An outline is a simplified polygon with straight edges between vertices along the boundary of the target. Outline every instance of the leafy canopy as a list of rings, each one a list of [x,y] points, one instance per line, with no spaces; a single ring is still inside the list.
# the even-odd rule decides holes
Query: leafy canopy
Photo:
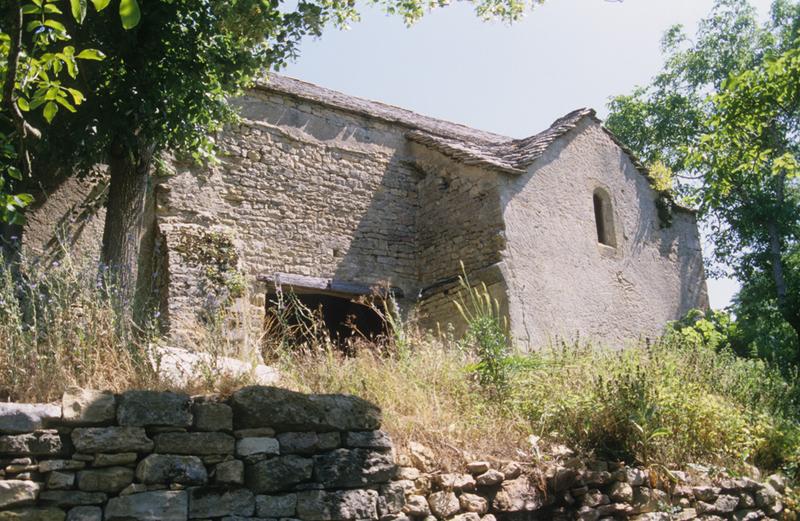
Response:
[[[648,86],[638,87],[630,94],[611,98],[607,126],[665,178],[671,178],[675,189],[698,208],[713,246],[712,273],[730,273],[744,285],[733,307],[748,348],[760,354],[781,352],[784,359],[800,360],[800,265],[797,261],[800,236],[800,187],[798,183],[798,162],[800,147],[800,2],[788,0],[774,0],[768,22],[759,26],[754,8],[745,0],[718,0],[709,16],[701,22],[693,40],[678,25],[666,32],[662,44],[665,60],[663,69]],[[769,333],[762,325],[773,324]]]

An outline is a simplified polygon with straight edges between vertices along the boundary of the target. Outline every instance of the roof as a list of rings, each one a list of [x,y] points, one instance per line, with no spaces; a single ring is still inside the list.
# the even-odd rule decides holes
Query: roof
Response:
[[[501,143],[512,139],[506,136],[479,130],[463,125],[421,115],[409,110],[379,102],[348,95],[293,78],[276,74],[271,72],[267,80],[256,83],[256,89],[276,92],[303,100],[307,100],[349,112],[403,125],[411,129],[427,132],[440,136],[461,139],[476,143]]]
[[[359,115],[375,118],[407,127],[406,137],[410,140],[436,150],[448,157],[463,164],[482,167],[510,174],[521,174],[545,152],[553,142],[579,125],[584,118],[589,118],[600,125],[603,130],[630,158],[634,165],[647,179],[652,181],[648,170],[632,151],[604,126],[592,108],[577,109],[556,120],[546,130],[528,137],[519,139],[471,128],[467,126],[418,114],[412,111],[384,103],[348,95],[293,78],[271,73],[268,80],[257,83],[256,88],[320,104]],[[678,209],[692,211],[677,204]]]

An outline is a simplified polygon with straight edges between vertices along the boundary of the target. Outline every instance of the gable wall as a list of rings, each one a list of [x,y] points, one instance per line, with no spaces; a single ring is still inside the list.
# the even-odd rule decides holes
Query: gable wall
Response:
[[[656,195],[646,178],[638,172],[628,157],[595,122],[584,120],[579,126],[561,138],[520,177],[506,176],[503,198],[508,246],[504,255],[509,287],[510,315],[514,334],[522,346],[537,348],[558,337],[566,340],[600,338],[614,346],[643,335],[657,335],[667,321],[676,319],[692,307],[707,307],[707,301],[700,242],[694,216],[676,211],[672,226],[661,230],[655,204]],[[598,244],[592,195],[596,187],[604,188],[611,195],[616,233],[616,250]]]

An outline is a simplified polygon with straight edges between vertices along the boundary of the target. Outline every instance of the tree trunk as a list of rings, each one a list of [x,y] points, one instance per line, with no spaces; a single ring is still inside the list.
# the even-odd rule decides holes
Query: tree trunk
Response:
[[[774,215],[767,225],[769,237],[769,248],[771,260],[773,281],[775,285],[778,308],[781,314],[794,331],[797,337],[796,354],[796,361],[800,366],[800,313],[797,309],[793,309],[787,298],[788,288],[785,280],[782,253],[782,243],[777,221]],[[786,174],[784,170],[777,178],[776,195],[778,202],[778,208],[782,208],[785,203],[785,190]]]
[[[150,174],[153,156],[152,147],[142,146],[131,148],[115,144],[111,148],[109,163],[110,181],[106,217],[104,227],[101,259],[106,281],[114,285],[121,300],[122,309],[138,323],[142,323],[149,298],[154,234],[153,200]]]

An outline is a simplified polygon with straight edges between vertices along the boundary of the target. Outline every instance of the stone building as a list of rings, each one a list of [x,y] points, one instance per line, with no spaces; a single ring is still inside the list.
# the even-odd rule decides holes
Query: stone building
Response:
[[[403,311],[425,327],[463,326],[453,304],[462,262],[471,282],[485,282],[508,318],[512,334],[522,348],[535,348],[557,339],[591,338],[614,344],[658,333],[666,322],[708,304],[696,215],[653,189],[647,172],[588,109],[575,110],[532,137],[515,139],[415,114],[396,107],[353,97],[275,74],[238,101],[242,122],[219,135],[220,163],[209,167],[175,161],[155,174],[153,215],[159,269],[161,313],[174,336],[190,330],[201,312],[222,297],[247,289],[233,304],[253,318],[264,317],[278,289],[295,291],[311,306],[323,305],[330,329],[338,328],[346,315],[356,315],[360,327],[371,330],[374,318],[351,299],[376,287],[391,288]],[[103,211],[91,212],[102,190],[88,182],[70,181],[41,202],[32,213],[25,240],[28,254],[40,254],[52,246],[54,234],[81,245],[79,251],[95,256],[100,240]]]

